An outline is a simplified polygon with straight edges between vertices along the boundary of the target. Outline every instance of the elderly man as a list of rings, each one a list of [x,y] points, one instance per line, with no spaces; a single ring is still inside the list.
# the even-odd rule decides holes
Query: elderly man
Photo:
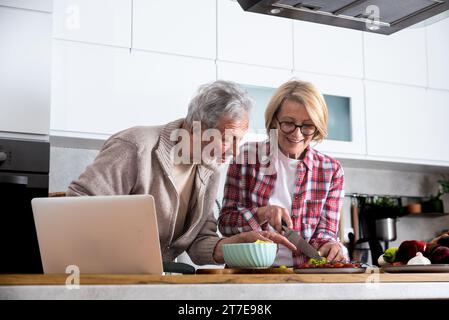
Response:
[[[253,242],[259,239],[265,241],[269,240],[286,245],[293,251],[296,247],[280,234],[267,231],[258,232],[254,231],[242,233],[228,238],[220,238],[217,234],[217,224],[213,212],[220,177],[217,167],[230,152],[236,156],[238,142],[248,129],[248,114],[251,107],[251,102],[243,91],[234,83],[223,81],[216,81],[201,87],[190,103],[186,117],[161,126],[149,127],[134,127],[115,134],[107,140],[96,159],[76,181],[72,182],[67,191],[67,196],[99,195],[152,194],[155,199],[161,248],[164,261],[171,261],[186,250],[192,260],[197,265],[220,263],[224,262],[221,246],[225,243]],[[205,147],[205,139],[200,137],[208,130],[212,147],[206,152],[197,152]]]

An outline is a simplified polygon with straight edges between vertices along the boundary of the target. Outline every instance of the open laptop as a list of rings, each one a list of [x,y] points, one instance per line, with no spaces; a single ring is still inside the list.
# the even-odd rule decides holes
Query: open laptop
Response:
[[[97,196],[46,198],[36,198],[32,200],[32,206],[42,261],[44,273],[66,273],[66,267],[74,265],[78,267],[80,273],[111,274],[163,274],[163,269],[154,201],[152,195],[122,195],[118,196]]]

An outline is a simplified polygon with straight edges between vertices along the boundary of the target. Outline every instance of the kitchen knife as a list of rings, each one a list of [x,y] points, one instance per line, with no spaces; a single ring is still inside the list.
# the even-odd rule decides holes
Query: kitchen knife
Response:
[[[309,257],[314,259],[321,260],[321,257],[316,249],[312,246],[298,234],[298,233],[287,227],[284,221],[282,221],[282,227],[284,231],[284,236],[297,247],[297,253],[299,254],[303,254]]]

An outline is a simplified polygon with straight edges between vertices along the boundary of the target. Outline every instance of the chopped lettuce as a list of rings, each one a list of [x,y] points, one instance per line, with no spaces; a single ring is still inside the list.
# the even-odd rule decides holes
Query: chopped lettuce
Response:
[[[384,258],[385,262],[391,263],[395,262],[396,256],[397,250],[398,252],[398,247],[393,247],[386,249],[383,255],[383,260]]]
[[[325,257],[321,257],[321,259],[320,260],[316,259],[313,258],[309,259],[308,264],[314,265],[317,266],[323,265],[327,263],[327,259]]]

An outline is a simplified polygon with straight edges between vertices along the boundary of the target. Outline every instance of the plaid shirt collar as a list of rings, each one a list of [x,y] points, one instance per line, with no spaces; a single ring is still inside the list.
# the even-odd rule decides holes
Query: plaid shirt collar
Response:
[[[306,152],[303,161],[304,165],[310,170],[312,170],[314,166],[314,160],[316,152],[315,150],[308,145],[305,150],[306,150]]]

